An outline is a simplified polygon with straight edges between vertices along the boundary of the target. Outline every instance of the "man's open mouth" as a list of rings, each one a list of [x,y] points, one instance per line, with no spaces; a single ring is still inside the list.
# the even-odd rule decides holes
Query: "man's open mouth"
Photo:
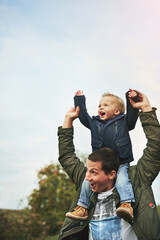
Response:
[[[91,183],[90,185],[92,189],[93,188],[95,187],[95,183]]]

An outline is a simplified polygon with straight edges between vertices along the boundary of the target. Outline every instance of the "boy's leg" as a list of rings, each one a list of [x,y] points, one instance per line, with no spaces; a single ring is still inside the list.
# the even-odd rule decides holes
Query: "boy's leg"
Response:
[[[135,200],[134,195],[132,187],[131,182],[128,176],[128,172],[129,164],[127,163],[125,164],[121,164],[118,171],[117,176],[116,183],[115,185],[120,196],[120,201],[121,205],[120,206],[116,211],[117,215],[125,220],[129,222],[132,222],[133,220],[133,210],[131,206],[131,203],[136,201]]]
[[[66,216],[71,218],[80,219],[84,220],[88,218],[88,208],[90,207],[91,199],[91,198],[93,194],[92,190],[91,190],[89,182],[84,179],[84,182],[83,180],[80,196],[77,204],[78,206],[73,210],[75,211],[66,213]]]
[[[78,205],[88,209],[90,206],[91,202],[91,198],[93,195],[93,193],[90,186],[90,183],[84,179],[83,183],[82,184],[80,196],[77,204]]]

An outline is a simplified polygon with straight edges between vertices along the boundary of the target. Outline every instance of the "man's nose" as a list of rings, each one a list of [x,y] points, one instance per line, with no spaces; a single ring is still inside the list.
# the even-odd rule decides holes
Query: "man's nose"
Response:
[[[89,173],[87,172],[86,171],[86,175],[85,179],[86,181],[90,181],[91,179],[91,177]]]

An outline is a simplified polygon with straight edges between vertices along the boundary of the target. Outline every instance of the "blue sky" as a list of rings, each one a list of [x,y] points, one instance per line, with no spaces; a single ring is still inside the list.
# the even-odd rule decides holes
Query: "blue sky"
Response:
[[[44,1],[40,0],[0,0],[0,133],[0,161],[1,165],[0,172],[0,208],[8,208],[15,209],[24,207],[27,203],[27,197],[37,185],[37,171],[53,162],[58,163],[58,148],[57,127],[62,125],[65,113],[73,104],[74,93],[79,89],[83,90],[87,98],[87,110],[92,115],[97,114],[98,101],[103,93],[108,91],[120,96],[124,99],[125,92],[130,88],[142,91],[149,97],[151,104],[157,108],[157,115],[160,120],[159,94],[160,85],[160,2],[156,0],[115,1],[103,0],[98,1],[94,0],[83,1],[71,0],[63,0],[59,1],[51,0]],[[90,153],[90,133],[76,119],[75,126],[75,146],[81,153]],[[139,121],[131,134],[135,159],[134,165],[142,154],[146,141]],[[159,175],[153,184],[156,200],[160,205],[160,195],[159,191],[160,177]],[[19,204],[22,198],[23,202]]]

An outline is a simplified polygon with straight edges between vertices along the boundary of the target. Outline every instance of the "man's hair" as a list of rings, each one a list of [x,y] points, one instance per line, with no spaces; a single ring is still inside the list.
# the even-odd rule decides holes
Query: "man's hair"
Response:
[[[111,149],[107,147],[105,147],[100,149],[99,149],[92,153],[88,156],[88,159],[94,162],[102,162],[102,169],[105,173],[106,175],[112,171],[113,170],[115,170],[117,173],[119,166],[120,163],[118,155]]]
[[[125,105],[123,100],[119,97],[115,95],[108,92],[107,92],[103,94],[102,97],[102,98],[107,96],[112,97],[116,100],[118,107],[122,114],[123,113],[125,112]]]

